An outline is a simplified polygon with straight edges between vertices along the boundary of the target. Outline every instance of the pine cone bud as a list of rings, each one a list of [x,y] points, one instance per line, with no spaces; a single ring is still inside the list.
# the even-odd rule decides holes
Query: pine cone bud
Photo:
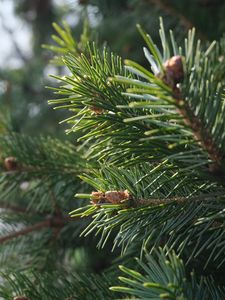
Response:
[[[168,84],[171,80],[174,84],[176,84],[182,81],[184,76],[184,74],[182,56],[177,55],[172,57],[165,62],[164,65],[166,75],[166,79],[168,82]]]
[[[122,201],[130,199],[130,195],[128,191],[126,190],[124,191],[108,191],[104,193],[102,192],[92,192],[92,203],[95,204],[105,203],[120,204]]]
[[[19,166],[17,159],[14,157],[9,157],[5,158],[4,162],[4,166],[7,171],[14,171],[18,170]]]
[[[104,203],[105,199],[105,194],[103,192],[97,191],[99,192],[93,191],[91,195],[92,195],[92,201],[90,201],[94,204],[100,203]]]
[[[124,191],[107,191],[105,194],[106,201],[111,203],[114,204],[119,204],[124,200],[128,200],[130,197],[130,195],[128,191],[126,190]]]
[[[17,296],[12,299],[14,300],[29,300],[27,297],[23,296]]]

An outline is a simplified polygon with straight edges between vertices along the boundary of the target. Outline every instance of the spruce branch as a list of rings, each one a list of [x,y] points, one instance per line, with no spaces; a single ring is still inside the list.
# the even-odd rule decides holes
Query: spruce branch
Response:
[[[149,171],[150,164],[145,164],[127,168],[105,167],[101,170],[89,175],[83,176],[81,178],[98,190],[89,194],[85,194],[77,195],[78,198],[87,198],[91,199],[91,204],[87,206],[81,207],[71,212],[71,217],[83,217],[92,216],[92,221],[81,234],[85,236],[96,230],[100,237],[98,246],[103,247],[113,232],[114,234],[114,247],[121,246],[124,253],[131,247],[133,243],[138,244],[138,241],[142,241],[140,248],[147,246],[152,249],[157,245],[166,245],[177,249],[178,253],[183,255],[187,251],[189,251],[189,262],[197,257],[201,256],[203,249],[201,245],[208,242],[208,250],[215,254],[218,249],[214,244],[216,239],[220,237],[220,251],[225,252],[224,219],[224,188],[203,178],[201,180],[194,177],[196,173],[190,173],[186,175],[179,173],[175,176],[169,173],[169,169],[163,169],[165,165],[158,166]],[[214,257],[212,253],[204,263],[206,267],[213,262],[218,260],[218,265],[222,266],[224,263],[224,258],[218,256]],[[185,235],[185,242],[183,239]]]
[[[116,286],[109,288],[113,291],[129,294],[133,296],[137,299],[185,299],[190,300],[194,299],[198,300],[205,299],[222,299],[225,295],[225,286],[218,286],[212,278],[202,277],[199,278],[193,271],[191,274],[186,274],[184,263],[175,253],[174,251],[170,252],[165,249],[163,250],[159,249],[150,254],[146,252],[144,260],[137,259],[137,265],[141,271],[131,269],[124,266],[120,266],[120,270],[122,271],[124,276],[120,276],[119,279],[121,283],[121,286]]]
[[[153,54],[149,54],[148,49],[144,49],[145,54],[151,65],[153,73],[136,63],[126,60],[126,67],[124,71],[120,58],[103,50],[103,54],[94,47],[88,46],[88,53],[75,57],[69,54],[64,58],[64,62],[71,72],[71,76],[54,77],[65,84],[58,88],[54,88],[56,94],[62,95],[63,98],[48,101],[52,104],[56,104],[56,108],[68,108],[75,114],[66,121],[73,126],[68,132],[77,132],[80,136],[79,140],[91,147],[86,147],[86,156],[90,159],[95,157],[102,161],[106,159],[118,164],[124,163],[129,164],[147,160],[159,161],[163,159],[178,160],[183,163],[182,156],[187,155],[187,151],[197,151],[190,157],[190,161],[194,159],[195,155],[202,156],[202,165],[206,166],[210,162],[205,150],[198,147],[192,136],[193,132],[188,124],[192,122],[199,139],[200,125],[212,129],[214,124],[205,124],[205,121],[195,114],[196,108],[192,109],[192,103],[185,106],[185,112],[181,109],[182,101],[178,101],[178,87],[176,95],[174,99],[174,86],[169,85],[167,80],[174,82],[170,75],[165,82],[165,64],[170,59],[172,51],[177,56],[183,51],[176,43],[172,33],[171,38],[172,49],[171,50],[161,21],[160,33],[162,41],[163,55],[154,44],[150,37],[139,28],[142,35]],[[194,53],[194,31],[190,31],[186,43],[185,50],[185,73],[186,77],[196,76],[196,82],[199,78],[198,69],[203,69],[203,75],[199,74],[204,81],[201,85],[207,84],[206,78],[211,76],[204,67],[213,45],[210,46],[206,53],[200,52],[199,43],[196,47],[196,57]],[[210,156],[216,156],[218,151],[211,149],[211,142],[210,135],[205,135],[205,130],[201,133],[205,139],[204,144],[210,152]],[[182,88],[182,94],[188,97],[190,93],[195,93],[193,86],[190,92],[190,82],[185,78],[186,82]],[[212,97],[218,96],[218,103],[221,96],[221,88],[216,86],[212,78]],[[185,123],[188,115],[192,119]],[[223,104],[218,104],[220,112]],[[197,66],[193,73],[193,64]],[[124,87],[130,85],[126,92]],[[178,113],[179,108],[184,114]],[[132,101],[132,97],[138,101]],[[188,102],[185,97],[184,102]],[[187,94],[184,89],[188,90]]]
[[[125,119],[124,122],[130,122],[134,124],[138,121],[156,123],[151,120],[151,118],[158,116],[159,129],[153,129],[145,132],[146,138],[140,141],[168,140],[167,146],[172,152],[176,151],[178,155],[166,156],[169,159],[177,157],[180,165],[182,159],[178,151],[181,151],[181,145],[186,145],[182,152],[185,156],[189,147],[193,147],[197,150],[199,144],[202,148],[209,158],[205,157],[205,165],[212,161],[221,168],[222,173],[224,169],[223,163],[224,143],[221,131],[224,126],[224,108],[223,101],[224,97],[223,92],[224,86],[223,79],[219,80],[215,78],[218,73],[219,55],[223,49],[214,41],[205,52],[200,47],[200,42],[195,43],[195,30],[189,32],[188,37],[185,41],[185,49],[178,47],[171,32],[170,31],[171,49],[161,20],[160,34],[162,42],[163,51],[162,55],[149,36],[138,26],[139,30],[147,45],[152,54],[145,47],[144,52],[151,66],[153,74],[143,67],[132,61],[125,61],[128,70],[138,76],[135,80],[119,76],[116,76],[113,81],[130,85],[125,94],[129,97],[140,100],[123,106],[124,110],[129,107],[144,109],[151,108],[148,115],[144,110],[142,116]],[[174,116],[170,115],[166,118],[166,111],[164,106],[174,112]],[[162,114],[157,114],[157,110],[161,107]],[[161,96],[154,93],[159,90],[161,91]],[[190,139],[192,134],[197,144]],[[212,110],[214,110],[210,117],[209,115]],[[173,132],[169,126],[173,126]],[[178,142],[179,138],[184,140]],[[177,112],[180,117],[176,116]],[[163,82],[167,87],[163,86]]]
[[[90,198],[91,204],[77,208],[70,213],[72,217],[92,217],[92,221],[83,230],[82,235],[86,236],[94,232],[100,236],[98,246],[103,248],[109,239],[113,238],[113,249],[120,247],[123,253],[134,246],[136,250],[153,249],[162,245],[170,251],[175,248],[177,253],[184,258],[185,263],[189,266],[197,262],[199,269],[208,271],[215,275],[217,270],[224,270],[225,260],[225,236],[224,232],[225,216],[224,209],[225,197],[223,176],[213,175],[209,169],[209,164],[216,164],[223,170],[223,157],[225,152],[224,85],[223,73],[219,58],[224,51],[216,41],[204,49],[195,38],[195,29],[189,31],[183,47],[179,47],[171,31],[169,39],[160,20],[160,36],[162,43],[162,52],[154,43],[150,36],[146,34],[140,26],[138,28],[148,48],[144,48],[144,53],[150,65],[149,69],[129,60],[125,60],[125,69],[119,58],[105,50],[100,50],[90,44],[86,53],[76,56],[68,54],[62,60],[71,72],[70,76],[54,77],[61,82],[61,86],[52,90],[61,98],[49,101],[57,107],[71,110],[72,116],[66,120],[71,128],[67,132],[75,132],[89,161],[98,161],[89,173],[79,177],[94,188],[92,194],[78,194],[78,198]],[[177,289],[172,286],[161,286],[150,281],[140,287],[143,296],[148,297],[150,292],[145,290],[157,286],[158,290],[168,292],[158,296],[173,297],[183,295],[179,283]],[[200,288],[200,300],[204,294],[204,288]],[[123,279],[124,283],[131,283],[130,279]],[[185,273],[180,277],[185,279]],[[132,289],[131,295],[136,295]],[[193,294],[188,298],[193,299]]]
[[[116,279],[115,272],[106,272],[106,274],[94,274],[85,272],[81,273],[77,272],[67,272],[61,268],[60,271],[48,272],[39,272],[36,270],[22,271],[3,273],[1,271],[0,297],[5,300],[12,300],[15,296],[21,295],[31,300],[50,300],[54,299],[71,300],[75,299],[90,300],[100,299],[111,300],[113,296],[113,292],[109,290],[109,286],[116,283]]]
[[[47,212],[51,212],[55,210],[57,205],[60,208],[65,197],[71,198],[77,189],[86,187],[80,187],[80,181],[77,177],[85,165],[85,163],[80,155],[76,152],[76,148],[72,144],[49,138],[33,138],[21,135],[11,133],[0,137],[1,143],[1,153],[2,167],[0,187],[1,191],[1,203],[17,206],[18,199],[20,198],[21,203],[28,211]]]

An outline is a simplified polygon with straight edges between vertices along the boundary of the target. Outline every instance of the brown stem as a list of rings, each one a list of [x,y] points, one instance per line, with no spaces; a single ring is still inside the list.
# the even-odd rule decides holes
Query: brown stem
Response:
[[[33,225],[20,230],[21,231],[14,232],[5,236],[0,238],[0,244],[2,244],[8,241],[18,237],[21,236],[25,235],[31,232],[39,230],[43,228],[51,226],[50,225],[50,220],[45,220],[43,221]]]
[[[179,203],[183,203],[187,201],[187,199],[183,197],[174,197],[174,198],[156,199],[142,199],[134,200],[135,204],[136,207],[147,206],[157,206],[163,204],[168,204],[174,202]]]
[[[224,199],[225,195],[222,193],[215,193],[212,195],[200,195],[187,198],[188,197],[175,197],[167,198],[159,199],[161,198],[142,199],[133,199],[132,201],[135,205],[134,204],[135,207],[150,206],[158,206],[162,204],[177,203],[177,204],[190,202],[193,201],[206,201],[207,199],[210,200],[212,196],[215,197],[223,197]]]
[[[223,157],[219,150],[217,146],[210,135],[207,130],[202,124],[200,120],[196,117],[188,104],[188,103],[182,100],[176,99],[178,107],[178,111],[182,116],[186,125],[188,125],[192,130],[195,138],[207,152],[211,160],[216,163],[216,165],[220,166],[222,161]]]
[[[54,228],[52,229],[59,228],[63,228],[63,227],[68,221],[72,221],[76,220],[73,218],[73,219],[69,217],[51,217],[53,218],[45,219],[45,220],[17,231],[2,237],[0,237],[0,244],[2,244],[8,241],[18,237],[21,236],[23,236],[34,231],[38,231],[44,228]]]
[[[147,0],[148,2],[153,4],[163,11],[167,14],[175,17],[179,19],[181,25],[188,29],[195,27],[193,23],[186,17],[178,11],[172,6],[168,3],[163,2],[165,1],[159,0]],[[203,40],[207,40],[207,38],[198,28],[198,33],[199,37]]]

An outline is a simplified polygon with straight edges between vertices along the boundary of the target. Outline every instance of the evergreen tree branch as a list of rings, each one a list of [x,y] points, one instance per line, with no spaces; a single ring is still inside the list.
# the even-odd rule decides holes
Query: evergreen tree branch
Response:
[[[109,290],[109,286],[116,283],[116,278],[113,272],[106,272],[106,274],[99,274],[72,272],[72,274],[60,268],[60,272],[54,270],[54,272],[39,272],[35,270],[27,272],[21,271],[22,272],[1,273],[0,294],[1,298],[7,300],[11,300],[15,297],[26,297],[31,300],[51,300],[55,299],[68,300],[78,299],[87,300],[94,300],[98,299],[111,300],[113,296],[113,292]]]
[[[200,51],[199,45],[196,46],[196,55],[194,55],[194,31],[190,31],[185,48],[185,82],[181,84],[182,94],[186,97],[195,96],[188,104],[186,98],[182,102],[177,87],[175,96],[175,86],[173,80],[165,74],[165,63],[169,60],[172,50],[176,56],[183,50],[177,46],[171,32],[171,42],[173,46],[171,51],[164,30],[162,23],[160,31],[163,49],[163,55],[147,35],[140,29],[143,36],[152,52],[153,56],[145,48],[145,54],[152,66],[153,74],[146,69],[133,62],[126,61],[126,70],[123,70],[119,59],[104,50],[102,55],[95,47],[89,47],[87,55],[75,57],[69,54],[64,58],[64,62],[73,75],[61,78],[55,77],[65,84],[55,89],[56,93],[67,97],[48,101],[59,106],[55,107],[72,109],[75,115],[67,120],[72,125],[72,129],[67,132],[74,131],[81,135],[80,140],[91,146],[87,148],[87,158],[93,158],[97,157],[101,160],[109,159],[113,163],[131,164],[146,160],[159,161],[163,159],[177,160],[183,165],[182,155],[187,155],[188,150],[196,153],[189,157],[191,162],[197,154],[202,156],[202,165],[207,166],[211,157],[215,158],[221,150],[214,147],[215,143],[210,137],[212,133],[206,134],[204,128],[213,128],[215,120],[210,120],[212,124],[208,124],[209,118],[202,120],[195,112],[198,108],[192,107],[192,101],[196,103],[196,92],[193,87],[193,81],[190,80],[191,75],[197,83],[202,80],[201,85],[207,90],[207,82],[206,78],[210,77],[212,81],[210,93],[210,98],[217,98],[219,109],[222,114],[223,108],[220,100],[222,88],[216,85],[215,80],[210,75],[213,71],[205,66],[208,59],[212,65],[219,65],[208,58],[213,44],[209,48],[206,54]],[[108,77],[117,70],[118,75],[109,81]],[[204,140],[202,144],[204,149],[198,146],[200,135]],[[124,86],[130,84],[130,88],[125,93]],[[202,117],[204,108],[202,103],[201,110]],[[203,94],[203,100],[206,101],[206,94]],[[139,99],[135,102],[130,100],[133,98]],[[196,137],[193,139],[193,129]],[[187,159],[185,157],[186,165],[188,165]],[[196,70],[192,67],[196,64]],[[209,157],[206,156],[209,150]],[[178,110],[183,113],[178,114]]]
[[[209,181],[207,186],[205,179],[195,181],[194,173],[190,173],[183,177],[181,173],[177,173],[177,177],[169,174],[167,169],[161,169],[157,166],[153,170],[149,170],[149,164],[124,169],[120,168],[106,167],[99,171],[87,176],[82,176],[82,179],[93,186],[97,191],[90,194],[76,195],[79,197],[91,199],[92,204],[87,206],[82,207],[71,212],[71,216],[92,216],[93,220],[85,229],[82,234],[85,236],[96,230],[100,234],[99,247],[103,247],[110,237],[114,232],[114,247],[118,246],[122,246],[122,251],[126,251],[134,242],[137,248],[138,241],[142,241],[140,248],[142,248],[146,245],[153,249],[156,245],[166,245],[169,247],[177,248],[179,253],[183,254],[189,250],[189,261],[202,255],[203,248],[200,246],[207,241],[210,253],[216,253],[215,240],[220,237],[220,251],[224,252],[225,246],[225,238],[223,230],[224,226],[224,189],[216,184],[213,184]],[[203,262],[207,265],[215,260],[221,260],[217,264],[224,265],[224,258],[211,255],[208,260]]]
[[[173,252],[169,252],[165,250],[160,249],[156,250],[151,254],[146,254],[144,262],[137,258],[137,264],[139,265],[140,271],[131,269],[124,266],[120,266],[121,271],[125,274],[126,277],[120,276],[119,278],[123,286],[111,287],[111,290],[124,293],[129,294],[135,297],[134,299],[183,299],[190,300],[197,299],[195,300],[208,299],[221,299],[225,297],[225,286],[220,287],[210,278],[204,277],[200,278],[193,272],[189,275],[186,274],[183,261]]]
[[[69,53],[62,59],[71,72],[70,76],[55,77],[63,85],[53,89],[61,98],[49,101],[59,108],[65,108],[71,111],[73,115],[65,121],[71,125],[69,132],[76,132],[79,142],[83,142],[82,149],[87,151],[86,157],[91,161],[98,159],[102,167],[79,177],[95,189],[92,193],[77,195],[81,198],[90,198],[91,204],[77,208],[70,213],[72,217],[83,217],[92,216],[92,220],[83,230],[82,235],[86,236],[95,231],[101,237],[97,246],[102,247],[113,237],[114,248],[121,247],[123,253],[133,246],[136,250],[153,249],[162,244],[169,251],[173,249],[184,258],[185,264],[189,266],[197,262],[200,272],[208,271],[215,276],[217,270],[223,270],[225,263],[225,239],[224,228],[225,220],[224,205],[225,197],[223,177],[219,178],[218,173],[215,177],[210,173],[209,165],[215,162],[223,171],[223,157],[225,152],[224,83],[220,57],[224,50],[215,41],[206,49],[202,48],[199,41],[195,41],[195,30],[190,30],[182,48],[178,46],[171,31],[168,40],[161,19],[160,34],[162,45],[161,52],[149,36],[139,27],[140,32],[149,48],[144,48],[144,53],[151,66],[151,70],[126,59],[124,68],[120,59],[104,50],[100,51],[94,46],[88,45],[86,53],[76,56]],[[131,284],[134,289],[125,288],[120,290],[145,299],[161,297],[174,299],[178,297],[192,299],[196,296],[184,293],[192,290],[192,282],[199,293],[197,299],[202,299],[206,289],[194,278],[187,288],[182,289],[186,275],[183,268],[173,267],[172,273],[166,258],[160,265],[151,260],[152,265],[157,266],[152,273],[156,274],[163,268],[162,277],[167,273],[177,280],[176,271],[180,277],[179,282],[168,282],[161,284],[160,277],[141,284],[123,277],[122,282]],[[213,284],[213,295],[219,299],[220,292]],[[208,296],[212,291],[206,283]],[[172,257],[171,262],[177,261],[177,257]]]
[[[144,133],[151,136],[141,140],[155,140],[168,139],[168,142],[174,142],[167,146],[172,150],[180,150],[181,143],[186,145],[194,143],[188,138],[182,143],[177,142],[179,134],[181,140],[189,130],[197,142],[204,150],[207,154],[210,160],[214,161],[220,168],[223,173],[224,165],[223,160],[224,146],[223,137],[221,138],[220,132],[224,125],[223,116],[224,111],[223,102],[224,94],[223,96],[224,83],[221,76],[221,82],[215,79],[218,73],[219,57],[219,52],[224,50],[217,43],[212,43],[205,52],[200,51],[200,42],[197,43],[196,50],[194,50],[194,31],[190,31],[185,46],[184,57],[177,55],[182,53],[182,49],[178,48],[171,31],[171,37],[172,49],[169,49],[169,43],[165,34],[163,25],[161,20],[161,27],[160,32],[163,49],[162,55],[149,36],[139,27],[141,33],[152,53],[152,55],[145,49],[145,55],[152,67],[153,75],[146,69],[134,62],[129,61],[125,61],[128,69],[138,76],[136,80],[130,79],[117,75],[114,81],[126,84],[130,84],[126,94],[128,97],[135,98],[142,100],[140,108],[151,107],[153,115],[143,112],[143,116],[126,119],[123,121],[135,123],[137,120],[152,122],[152,117],[157,117],[157,110],[164,102],[170,110],[173,105],[182,117],[181,119],[175,116],[169,115],[165,123],[165,113],[159,114],[159,127],[164,126],[161,130],[149,130]],[[158,89],[164,90],[165,95],[159,95],[155,94],[154,86],[158,86]],[[131,102],[129,106],[123,105],[125,109],[129,107],[139,107],[139,102]],[[171,90],[165,88],[162,84],[158,82],[159,77]],[[175,131],[175,126],[178,125],[184,129],[180,131]],[[210,117],[208,115],[212,109],[217,112]],[[171,132],[170,124],[173,126],[174,132]],[[170,52],[174,52],[174,56],[172,58]],[[187,149],[182,153],[187,153]]]
[[[1,148],[2,168],[0,188],[1,188],[1,203],[17,206],[20,197],[20,204],[27,208],[27,211],[51,212],[61,207],[66,193],[68,198],[72,197],[76,190],[80,188],[79,180],[77,176],[85,164],[81,157],[77,153],[75,147],[71,144],[61,142],[61,141],[48,138],[33,138],[10,133],[11,134],[0,137],[1,141]]]

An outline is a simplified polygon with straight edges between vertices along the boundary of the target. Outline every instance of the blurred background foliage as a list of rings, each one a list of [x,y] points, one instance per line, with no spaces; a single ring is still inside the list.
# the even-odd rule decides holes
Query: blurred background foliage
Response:
[[[160,15],[164,17],[165,27],[173,29],[176,36],[183,37],[189,27],[195,26],[199,35],[205,42],[220,38],[225,28],[224,16],[225,12],[225,0],[99,0],[16,0],[0,0],[0,32],[2,37],[0,51],[0,98],[1,110],[5,114],[7,110],[11,116],[14,131],[32,134],[43,133],[53,134],[57,136],[64,136],[63,126],[55,125],[64,118],[61,111],[59,116],[58,112],[53,113],[46,100],[51,98],[51,91],[45,89],[45,85],[51,85],[49,74],[61,74],[66,71],[61,67],[56,67],[48,63],[51,55],[49,51],[41,49],[41,45],[51,43],[51,36],[54,31],[52,27],[53,21],[61,24],[64,19],[71,27],[74,36],[78,41],[83,29],[84,19],[88,20],[90,38],[98,41],[99,45],[105,44],[124,58],[131,58],[144,64],[146,63],[140,46],[143,42],[137,32],[135,24],[140,23],[151,35],[157,42],[158,36],[158,19]]]

